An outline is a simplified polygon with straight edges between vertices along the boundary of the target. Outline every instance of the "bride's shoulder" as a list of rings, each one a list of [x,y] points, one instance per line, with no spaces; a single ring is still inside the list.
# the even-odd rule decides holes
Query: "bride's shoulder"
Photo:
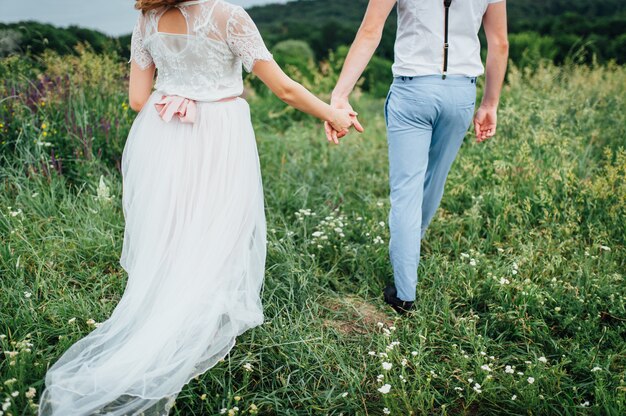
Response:
[[[214,22],[218,27],[222,27],[225,29],[233,25],[250,19],[249,15],[242,6],[223,0],[215,0],[202,3],[205,10],[204,16],[205,16]]]
[[[212,9],[214,13],[222,15],[228,15],[243,9],[243,7],[229,2],[225,0],[214,0],[213,5],[209,2],[205,3],[205,7]]]

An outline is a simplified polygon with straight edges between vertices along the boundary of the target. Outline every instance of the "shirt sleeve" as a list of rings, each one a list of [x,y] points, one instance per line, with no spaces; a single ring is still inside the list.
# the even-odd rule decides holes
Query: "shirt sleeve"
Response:
[[[274,58],[267,48],[257,27],[247,12],[241,7],[237,5],[233,10],[228,20],[226,30],[226,37],[227,43],[233,53],[241,58],[242,64],[247,72],[251,72],[255,62],[258,60],[263,60],[268,61]]]
[[[144,43],[145,21],[143,13],[140,13],[133,31],[131,38],[130,58],[129,63],[133,61],[142,69],[145,69],[153,63],[152,57],[149,51],[145,48]]]
[[[505,0],[488,0],[488,4],[496,3],[504,1]]]

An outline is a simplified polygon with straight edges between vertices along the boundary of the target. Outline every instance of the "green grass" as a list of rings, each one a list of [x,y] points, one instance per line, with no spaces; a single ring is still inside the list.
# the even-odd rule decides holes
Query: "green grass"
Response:
[[[363,96],[354,102],[368,131],[362,135],[351,134],[339,147],[327,145],[319,123],[290,111],[276,115],[284,106],[274,99],[262,95],[250,99],[262,163],[268,222],[268,253],[263,300],[267,322],[243,334],[228,358],[183,388],[172,415],[210,415],[238,406],[240,414],[253,414],[252,403],[262,415],[381,415],[386,406],[394,415],[529,415],[621,415],[626,413],[626,312],[625,307],[626,139],[625,67],[548,67],[525,75],[512,68],[503,94],[497,138],[477,145],[469,135],[450,174],[443,202],[423,244],[416,314],[400,319],[381,302],[381,290],[392,274],[387,255],[388,170],[382,101]],[[124,104],[123,66],[88,53],[61,62],[51,55],[42,64],[53,85],[35,81],[39,70],[9,58],[0,62],[1,96],[21,95],[0,102],[0,335],[0,402],[11,403],[4,415],[34,415],[46,370],[68,347],[94,329],[93,323],[107,319],[121,296],[127,277],[119,264],[123,229],[121,177],[116,167],[133,114]],[[392,385],[388,395],[377,390],[385,383]],[[24,396],[30,386],[37,390],[34,399]],[[51,148],[62,163],[50,159]],[[382,362],[392,363],[391,370],[383,370]]]

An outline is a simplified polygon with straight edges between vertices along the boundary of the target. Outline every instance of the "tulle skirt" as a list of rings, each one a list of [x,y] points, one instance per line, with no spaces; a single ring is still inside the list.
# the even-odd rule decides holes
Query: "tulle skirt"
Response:
[[[237,335],[264,322],[261,299],[266,251],[266,227],[260,166],[248,103],[240,97],[232,101],[210,103],[199,102],[195,124],[182,123],[177,117],[166,123],[160,118],[154,106],[161,94],[154,93],[137,117],[130,131],[122,156],[124,237],[120,263],[128,275],[125,291],[110,317],[90,333],[71,346],[47,371],[44,390],[40,400],[39,415],[70,416],[93,415],[167,415],[183,386],[196,376],[206,371],[227,355],[235,344]]]

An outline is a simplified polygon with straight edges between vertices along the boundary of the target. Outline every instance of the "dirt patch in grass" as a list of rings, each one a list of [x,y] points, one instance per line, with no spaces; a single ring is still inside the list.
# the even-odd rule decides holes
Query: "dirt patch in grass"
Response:
[[[357,296],[348,296],[340,298],[330,298],[323,301],[322,304],[324,310],[323,319],[324,326],[331,327],[344,334],[350,335],[371,333],[378,330],[377,323],[381,322],[388,326],[394,325],[394,321],[385,312],[375,305]]]

